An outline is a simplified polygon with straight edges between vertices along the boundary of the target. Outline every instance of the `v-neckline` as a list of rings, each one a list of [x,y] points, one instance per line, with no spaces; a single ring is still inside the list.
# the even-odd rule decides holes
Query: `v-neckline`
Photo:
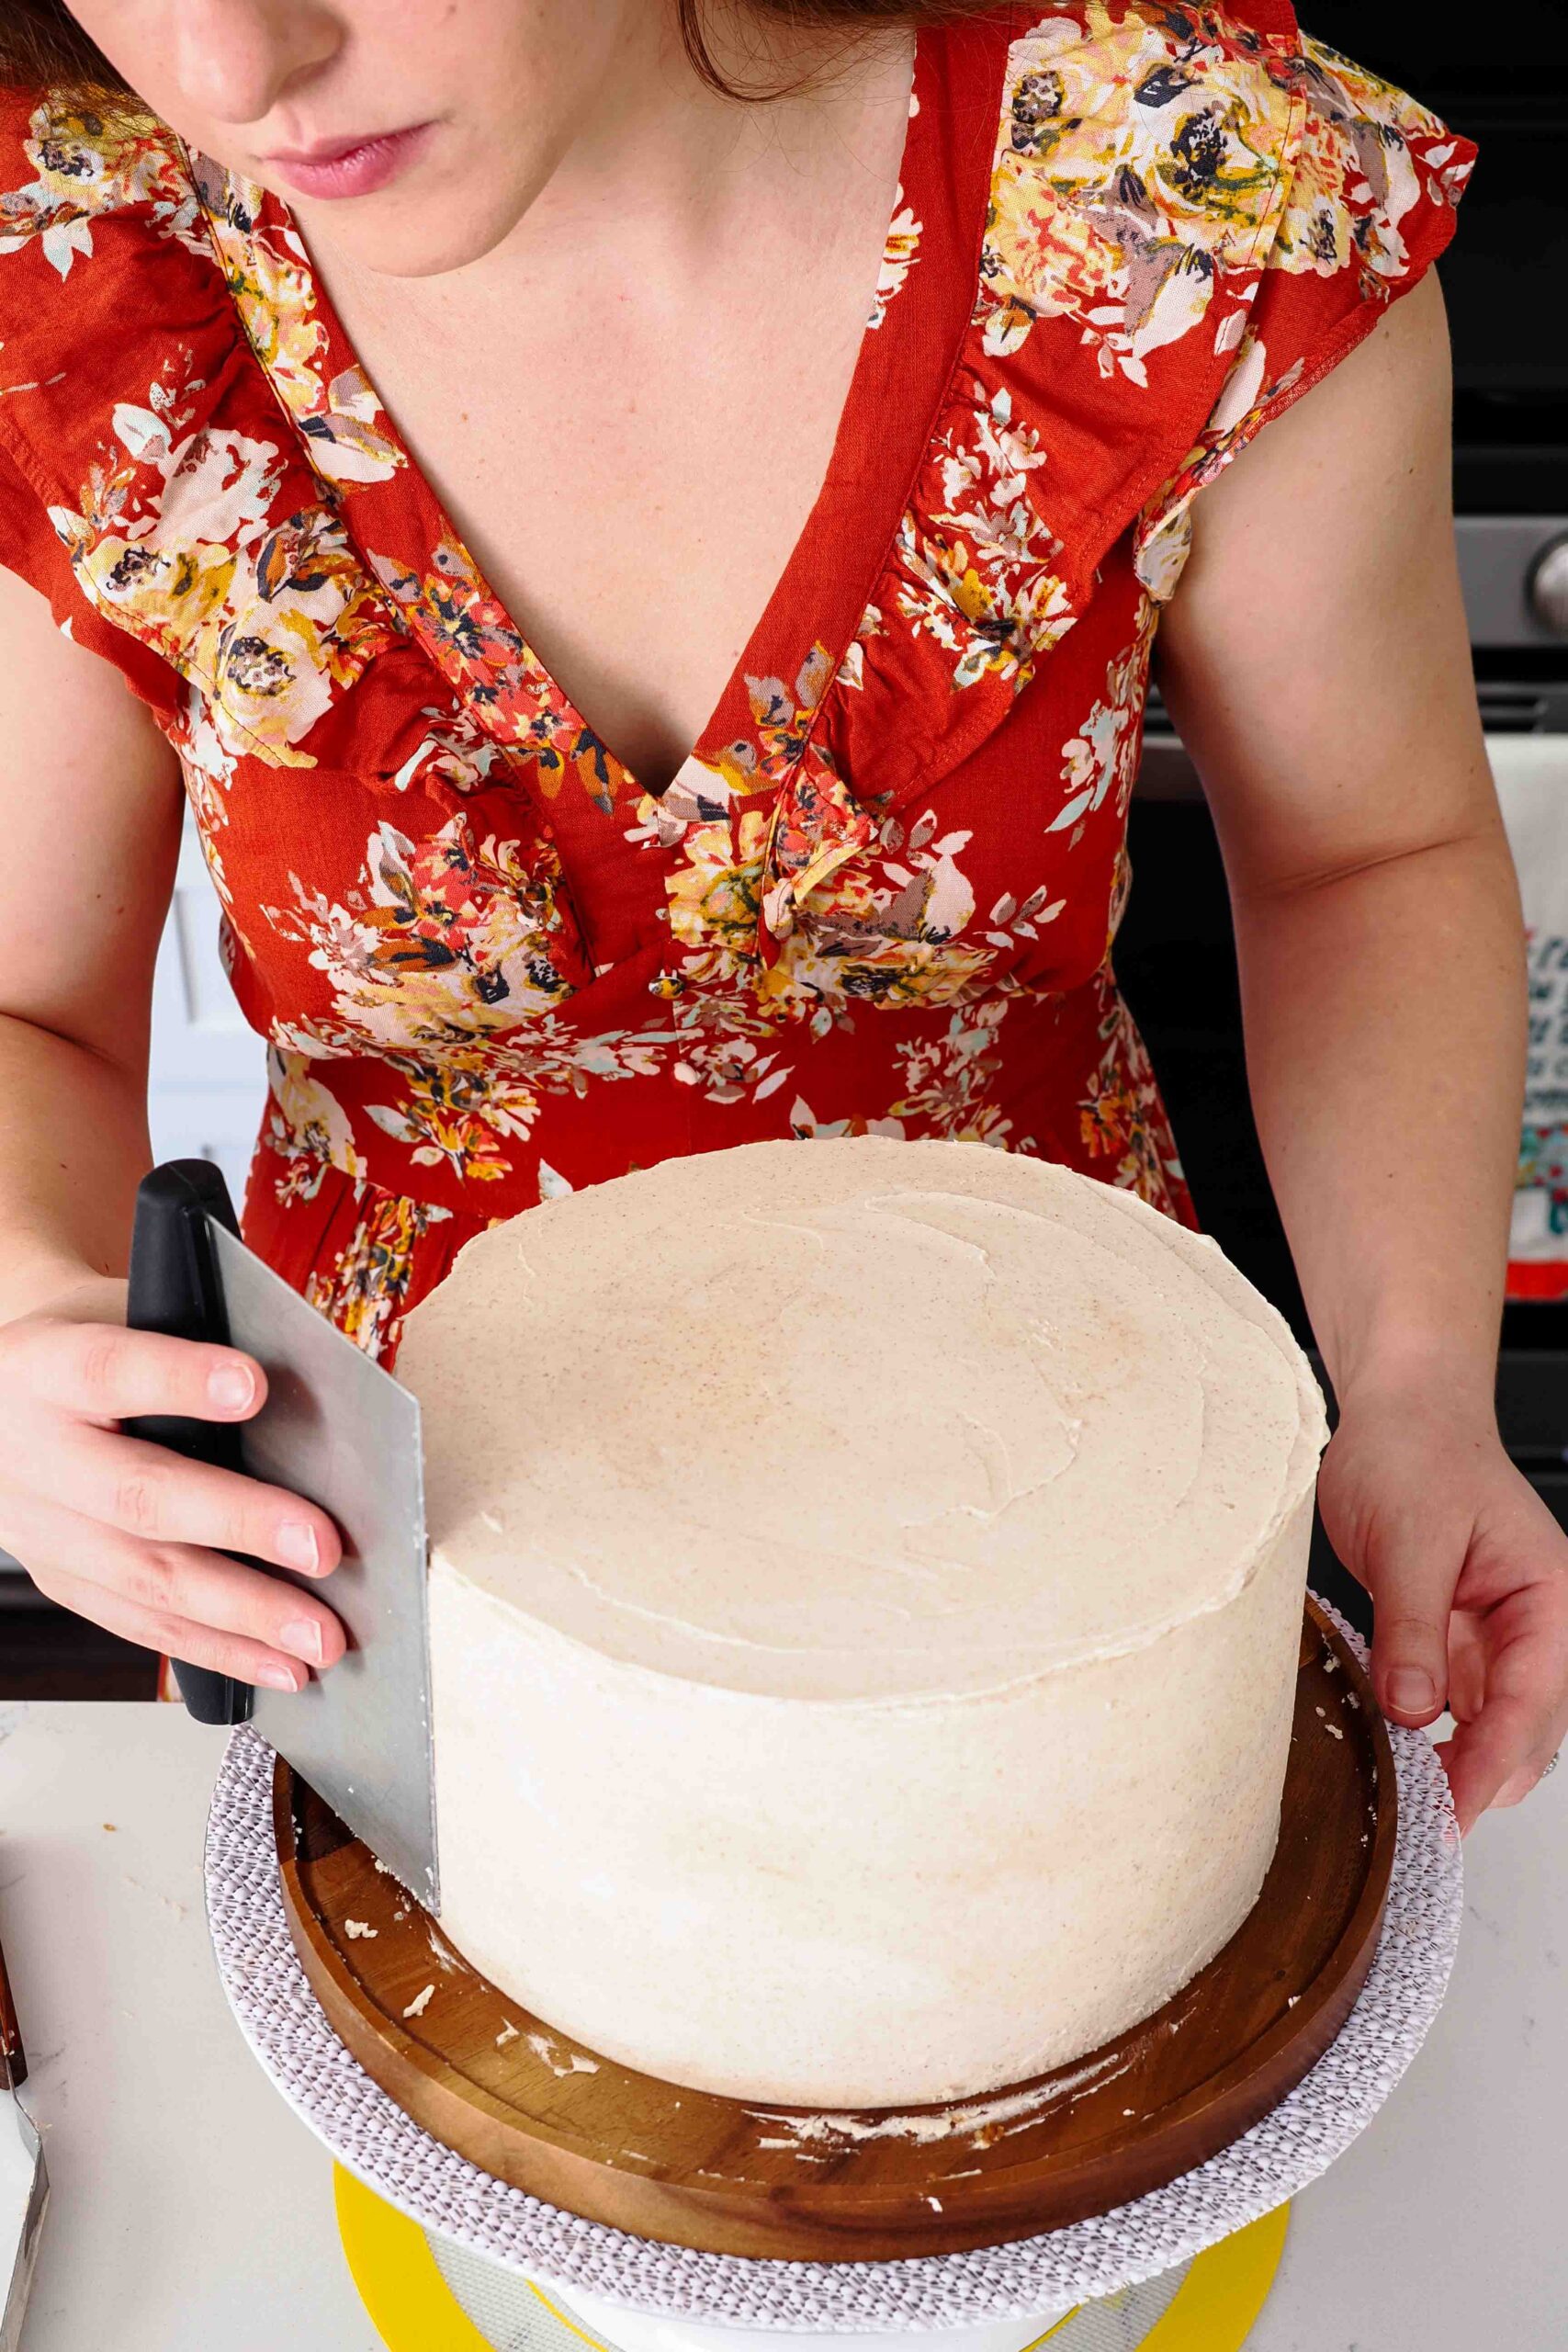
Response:
[[[375,536],[383,578],[387,556],[430,580],[443,547],[460,559],[487,636],[512,642],[516,674],[547,712],[550,733],[574,738],[578,758],[596,767],[604,784],[602,806],[630,806],[644,795],[660,801],[693,769],[725,766],[739,721],[748,736],[756,727],[747,681],[795,676],[818,633],[808,629],[805,644],[789,639],[785,616],[819,605],[838,505],[856,483],[852,450],[865,440],[868,419],[879,418],[877,439],[887,463],[905,475],[918,463],[926,444],[927,403],[898,384],[897,337],[889,334],[882,290],[931,105],[923,103],[931,35],[916,29],[897,182],[868,290],[867,312],[821,482],[785,560],[706,720],[668,784],[646,786],[555,677],[481,569],[358,355],[289,206],[269,189],[257,188],[254,218],[283,238],[323,341],[323,383],[355,382],[375,419],[375,431],[392,455],[408,533],[401,547],[385,547],[385,505],[377,512]],[[287,409],[300,422],[299,400],[279,382],[288,338],[272,334],[254,346]],[[473,698],[479,724],[515,751],[521,738],[491,695]],[[338,479],[331,484],[353,527],[353,507],[377,482]],[[407,616],[418,634],[431,628],[427,602],[421,596]],[[865,600],[862,597],[841,633],[846,647]],[[874,579],[884,550],[868,550],[868,580]],[[313,464],[311,435],[301,435]]]

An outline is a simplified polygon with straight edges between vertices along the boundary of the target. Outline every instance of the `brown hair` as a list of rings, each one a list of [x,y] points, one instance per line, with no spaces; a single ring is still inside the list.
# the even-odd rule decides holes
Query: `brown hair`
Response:
[[[123,81],[71,16],[62,0],[8,0],[0,9],[0,85],[28,89],[57,87],[71,92],[123,97],[130,95]]]
[[[826,40],[835,35],[845,36],[851,48],[880,30],[960,20],[996,9],[997,0],[728,0],[731,16],[741,16],[749,6],[753,16],[762,79],[743,84],[721,73],[712,55],[706,28],[707,0],[676,0],[680,32],[686,53],[702,80],[720,94],[748,102],[763,101],[784,93],[778,83],[766,76],[766,20],[818,30]],[[815,79],[809,68],[802,81]],[[800,84],[784,85],[792,91]]]
[[[122,101],[135,98],[121,76],[72,17],[63,0],[0,0],[0,85],[33,89],[53,88],[82,96]],[[767,19],[820,30],[826,39],[841,32],[852,43],[880,29],[963,19],[994,8],[998,0],[728,0],[735,14],[750,8],[763,36]],[[710,88],[750,103],[780,95],[778,85],[739,83],[725,76],[712,56],[705,21],[709,0],[676,0],[681,38],[694,67]],[[765,67],[766,38],[757,43]]]

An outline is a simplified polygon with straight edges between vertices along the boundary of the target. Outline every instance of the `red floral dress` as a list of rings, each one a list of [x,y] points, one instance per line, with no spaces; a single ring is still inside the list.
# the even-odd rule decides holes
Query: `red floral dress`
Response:
[[[1473,151],[1413,101],[1299,36],[1283,0],[1211,9],[1078,0],[919,33],[901,183],[880,281],[820,496],[701,741],[666,791],[644,789],[558,687],[479,573],[348,345],[286,206],[145,121],[116,124],[29,93],[0,101],[0,559],[47,594],[62,628],[119,669],[175,746],[220,897],[234,989],[271,1050],[271,1096],[245,1204],[252,1242],[368,1349],[389,1350],[403,1315],[487,1221],[671,1154],[850,1131],[973,1138],[1058,1159],[1190,1216],[1160,1100],[1111,970],[1151,645],[1186,555],[1190,500],[1246,441],[1345,354],[1444,246]]]

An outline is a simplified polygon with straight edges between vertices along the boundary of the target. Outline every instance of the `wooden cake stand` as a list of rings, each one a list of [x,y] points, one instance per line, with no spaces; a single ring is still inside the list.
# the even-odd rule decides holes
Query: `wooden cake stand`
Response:
[[[273,1803],[286,1916],[305,1972],[333,2028],[366,2071],[426,2131],[488,2172],[557,2206],[643,2237],[728,2255],[811,2260],[880,2260],[1002,2245],[1108,2211],[1173,2179],[1218,2152],[1279,2103],[1327,2048],[1352,2007],[1373,1959],[1395,1848],[1395,1776],[1389,1737],[1363,1668],[1330,1622],[1308,1601],[1279,1847],[1256,1908],[1226,1948],[1166,2007],[1090,2057],[1027,2084],[946,2106],[838,2115],[745,2103],[667,2084],[573,2044],[512,2003],[448,1946],[433,1920],[279,1758]]]

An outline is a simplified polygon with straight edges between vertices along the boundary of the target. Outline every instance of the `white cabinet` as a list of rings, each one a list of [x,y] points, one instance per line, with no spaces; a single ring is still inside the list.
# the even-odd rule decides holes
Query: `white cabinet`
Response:
[[[224,972],[218,947],[218,902],[187,812],[174,896],[156,970],[149,1082],[149,1115],[154,1158],[204,1157],[221,1166],[238,1210],[265,1096],[265,1046],[241,1015]]]

